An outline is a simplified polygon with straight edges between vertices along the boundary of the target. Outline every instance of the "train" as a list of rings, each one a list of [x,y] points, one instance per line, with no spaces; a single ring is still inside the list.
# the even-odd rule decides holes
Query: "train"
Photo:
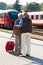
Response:
[[[37,11],[33,12],[27,12],[29,16],[29,17],[32,21],[32,25],[35,26],[42,27],[43,29],[43,11]]]
[[[20,13],[16,10],[12,9],[9,9],[5,10],[0,10],[0,27],[11,28],[13,28],[14,23],[17,18],[18,20],[18,16]],[[30,19],[32,20],[32,25],[35,26],[42,27],[43,29],[43,11],[36,11],[34,12],[27,12],[27,14],[28,14]],[[24,12],[21,13],[24,14]]]
[[[0,10],[0,27],[10,28],[14,28],[13,27],[15,21],[18,17],[18,11],[17,10],[9,9],[7,10]]]
[[[35,26],[43,28],[43,11],[35,11],[33,12],[27,12],[27,13],[29,17],[32,21],[32,26]],[[24,14],[26,12],[21,13]]]

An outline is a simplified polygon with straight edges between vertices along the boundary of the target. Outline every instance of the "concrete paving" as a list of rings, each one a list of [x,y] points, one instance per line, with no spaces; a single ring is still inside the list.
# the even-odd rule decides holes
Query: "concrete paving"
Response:
[[[19,55],[15,56],[17,55],[14,55],[14,51],[11,53],[6,52],[5,47],[7,41],[10,40],[11,34],[6,33],[2,32],[0,32],[0,65],[43,65],[43,41],[38,40],[34,39],[31,39],[31,46],[30,57],[28,57],[28,56],[24,58],[25,57],[20,57]]]

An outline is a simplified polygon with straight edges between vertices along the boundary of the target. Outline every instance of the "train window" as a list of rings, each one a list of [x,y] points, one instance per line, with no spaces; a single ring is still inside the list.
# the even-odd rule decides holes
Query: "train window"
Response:
[[[10,12],[9,11],[9,15],[13,23],[18,17],[18,12],[12,12],[14,11]]]
[[[0,14],[0,18],[3,18],[3,14]]]
[[[4,18],[7,18],[6,14],[4,14]]]
[[[34,15],[31,15],[31,19],[34,19]]]
[[[7,18],[7,17],[3,12],[1,15],[0,13],[0,18]]]
[[[41,19],[43,19],[43,15],[41,15]]]
[[[38,19],[38,15],[36,15],[36,19]]]

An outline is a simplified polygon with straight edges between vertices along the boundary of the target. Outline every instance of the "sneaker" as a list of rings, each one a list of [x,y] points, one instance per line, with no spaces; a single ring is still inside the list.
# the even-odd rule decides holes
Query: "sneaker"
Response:
[[[19,56],[21,57],[25,57],[27,56],[21,55]]]
[[[18,55],[20,53],[18,52],[14,52],[15,55]]]
[[[27,54],[25,55],[30,57],[30,55]]]

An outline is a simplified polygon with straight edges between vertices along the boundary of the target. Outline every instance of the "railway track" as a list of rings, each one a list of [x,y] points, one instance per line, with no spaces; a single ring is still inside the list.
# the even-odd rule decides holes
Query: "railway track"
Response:
[[[41,35],[42,37],[43,33],[43,29],[33,28],[32,30],[32,34]],[[3,31],[7,32],[12,33],[12,30],[4,29],[0,29],[0,31],[2,31],[5,32]]]
[[[34,34],[43,36],[43,29],[35,29],[35,28],[32,30],[32,34]]]
[[[42,40],[43,42],[43,29],[32,29],[32,38],[35,39]],[[0,29],[0,31],[8,33],[11,33],[12,35],[12,30]]]

